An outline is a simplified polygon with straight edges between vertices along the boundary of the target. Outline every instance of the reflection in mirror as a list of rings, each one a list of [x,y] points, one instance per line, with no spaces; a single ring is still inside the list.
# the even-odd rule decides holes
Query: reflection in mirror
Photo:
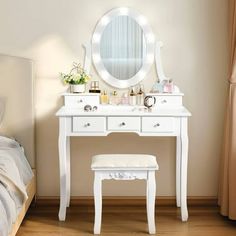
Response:
[[[125,80],[129,79],[135,75],[141,68],[143,64],[143,60],[146,55],[146,48],[145,39],[142,28],[140,26],[134,19],[125,15],[114,17],[104,30],[101,39],[100,47],[101,59],[105,67],[110,74],[114,77],[119,80]]]

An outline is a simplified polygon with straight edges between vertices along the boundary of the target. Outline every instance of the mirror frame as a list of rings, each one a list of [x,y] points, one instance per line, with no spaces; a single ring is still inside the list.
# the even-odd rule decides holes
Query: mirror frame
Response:
[[[117,88],[127,88],[136,85],[144,79],[152,65],[154,60],[155,42],[155,37],[150,26],[149,26],[146,18],[134,9],[123,7],[119,8],[115,8],[107,13],[101,18],[97,24],[94,32],[92,38],[92,56],[93,62],[98,73],[103,80],[110,85]],[[113,18],[118,16],[128,16],[134,19],[141,28],[142,28],[144,36],[146,40],[146,48],[147,52],[144,58],[143,63],[140,69],[134,76],[129,79],[125,80],[120,80],[114,77],[108,72],[103,63],[101,58],[100,49],[100,42],[104,31],[107,25],[111,22]]]

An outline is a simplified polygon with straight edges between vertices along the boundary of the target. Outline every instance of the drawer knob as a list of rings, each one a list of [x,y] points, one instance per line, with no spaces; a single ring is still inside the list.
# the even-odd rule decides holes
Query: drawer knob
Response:
[[[86,125],[85,123],[85,127],[89,127],[90,125],[90,123],[87,123]]]
[[[167,103],[167,100],[164,99],[164,101],[163,99],[161,103]]]
[[[157,123],[153,126],[155,127],[159,127],[160,125],[161,124]]]
[[[79,102],[77,103],[82,103],[84,101],[81,99],[77,101]]]
[[[125,122],[123,122],[119,125],[121,126],[125,126],[126,125]]]

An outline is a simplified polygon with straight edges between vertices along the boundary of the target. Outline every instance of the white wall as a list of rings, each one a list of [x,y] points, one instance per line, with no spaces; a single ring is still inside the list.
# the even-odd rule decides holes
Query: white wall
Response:
[[[94,29],[95,24],[104,13],[115,7],[126,6],[132,7],[139,11],[147,17],[157,38],[163,41],[165,46],[162,52],[164,68],[167,75],[174,80],[185,94],[184,103],[192,113],[189,124],[190,149],[189,154],[188,194],[192,196],[217,196],[218,169],[222,138],[226,91],[226,83],[228,64],[228,47],[227,24],[228,16],[227,1],[221,0],[148,0],[144,1],[132,0],[101,0],[97,1],[89,0],[23,0],[19,1],[7,0],[0,0],[0,53],[21,56],[35,60],[36,84],[35,98],[36,102],[36,139],[38,183],[38,195],[43,196],[55,196],[59,194],[58,153],[57,149],[58,121],[54,114],[63,102],[59,94],[66,89],[58,79],[58,73],[67,70],[73,61],[83,62],[84,53],[81,44],[89,40]],[[90,169],[91,155],[98,153],[107,152],[148,153],[157,155],[160,168],[158,175],[158,195],[171,196],[175,194],[175,140],[171,138],[138,137],[134,134],[113,134],[107,137],[98,137],[72,138],[72,195],[88,196],[92,194],[92,173]],[[144,183],[137,182],[130,185],[123,183],[107,183],[104,187],[104,195],[144,195]],[[153,67],[144,82],[146,92],[151,88],[156,78],[155,68]],[[98,79],[96,71],[92,70],[93,79]],[[100,81],[102,87],[109,87]]]

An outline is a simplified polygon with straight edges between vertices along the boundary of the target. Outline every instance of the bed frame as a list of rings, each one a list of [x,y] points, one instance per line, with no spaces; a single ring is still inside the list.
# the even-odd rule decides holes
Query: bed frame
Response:
[[[24,203],[22,208],[18,215],[18,216],[15,223],[12,225],[12,229],[10,235],[8,236],[15,236],[25,216],[30,205],[36,194],[36,179],[35,175],[34,176],[30,182],[27,186],[27,190],[28,198],[26,202]],[[35,170],[34,171],[34,175],[35,173],[36,174]]]
[[[12,229],[9,236],[15,236],[33,199],[36,195],[36,180],[35,157],[35,126],[33,92],[33,65],[32,61],[28,59],[0,54],[0,99],[4,100],[6,104],[4,117],[0,127],[0,132],[4,134],[15,138],[24,148],[26,156],[34,172],[34,176],[28,184],[27,189],[28,198],[18,215],[16,222],[12,225]]]

